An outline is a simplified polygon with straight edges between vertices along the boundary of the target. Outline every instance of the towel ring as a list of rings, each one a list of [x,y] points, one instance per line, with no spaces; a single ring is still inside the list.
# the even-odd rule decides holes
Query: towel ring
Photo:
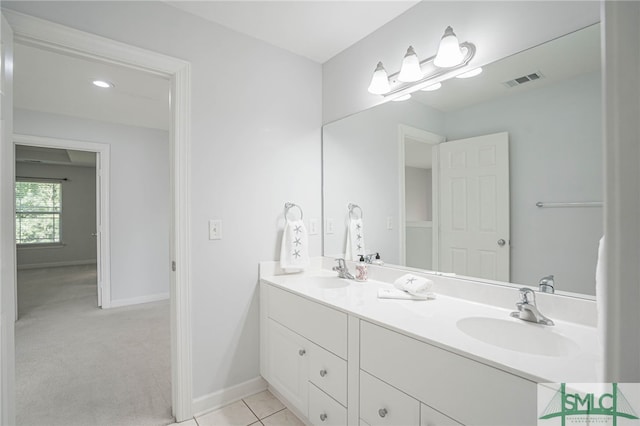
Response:
[[[351,203],[348,204],[349,214],[349,218],[352,219],[356,219],[357,217],[358,216],[354,217],[355,213],[354,210],[357,209],[360,211],[360,216],[361,220],[363,217],[363,213],[361,207],[355,204]]]
[[[284,208],[285,206],[285,210],[284,217],[285,215],[285,220],[288,220],[287,216],[291,208],[295,207],[299,210],[300,214],[300,220],[304,219],[303,218],[303,212],[300,206],[294,203],[288,202],[286,202]]]

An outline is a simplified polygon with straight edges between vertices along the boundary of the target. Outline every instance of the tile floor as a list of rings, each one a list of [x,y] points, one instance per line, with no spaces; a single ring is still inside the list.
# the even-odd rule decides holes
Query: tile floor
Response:
[[[182,423],[176,423],[169,426],[260,426],[305,426],[302,422],[276,398],[267,390],[266,390],[211,412]]]

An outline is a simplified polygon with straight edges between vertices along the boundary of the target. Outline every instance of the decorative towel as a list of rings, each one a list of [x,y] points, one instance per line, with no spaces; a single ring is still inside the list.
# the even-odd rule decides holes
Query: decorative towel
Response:
[[[394,281],[394,286],[396,289],[404,291],[414,296],[422,296],[430,292],[433,285],[433,281],[429,279],[423,278],[410,274],[406,274]]]
[[[378,298],[385,299],[391,299],[414,300],[424,300],[435,299],[435,294],[431,292],[425,292],[418,295],[413,295],[405,291],[400,290],[395,288],[379,288],[378,291]]]
[[[356,219],[350,219],[347,231],[345,257],[347,260],[358,261],[360,256],[366,254],[365,250],[363,230],[363,222],[361,217]]]
[[[308,237],[306,228],[302,220],[286,221],[283,233],[283,237],[281,246],[280,265],[286,272],[294,272],[304,270],[310,263],[308,251]]]

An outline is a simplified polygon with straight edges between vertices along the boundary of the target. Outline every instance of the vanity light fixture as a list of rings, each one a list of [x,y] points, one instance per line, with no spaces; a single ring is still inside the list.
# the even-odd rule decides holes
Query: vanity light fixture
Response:
[[[434,91],[439,89],[442,87],[442,83],[438,82],[439,83],[432,84],[421,89],[423,91]]]
[[[391,88],[390,89],[389,79],[386,71],[384,67],[382,62],[378,62],[377,66],[374,72],[371,82],[369,86],[368,91],[373,94],[383,94],[389,92]]]
[[[107,88],[112,88],[116,86],[112,83],[104,80],[93,80],[92,83],[95,86],[106,89]]]
[[[435,66],[442,68],[450,68],[455,66],[461,64],[464,58],[464,54],[461,50],[457,37],[453,31],[452,27],[448,26],[446,29],[444,34],[441,39],[437,54],[433,62]]]
[[[483,69],[480,67],[474,69],[456,76],[456,78],[463,79],[474,77],[482,73]]]
[[[398,76],[398,80],[402,82],[414,82],[422,79],[423,75],[418,57],[413,47],[409,46],[402,62],[401,68]]]
[[[404,95],[423,89],[430,90],[436,90],[440,82],[453,77],[452,72],[468,65],[475,55],[476,50],[475,45],[469,42],[458,43],[457,38],[451,27],[447,27],[441,41],[437,54],[424,60],[419,60],[413,47],[409,46],[405,55],[399,72],[388,75],[381,62],[377,65],[368,89],[370,93],[384,96],[394,100],[404,100]]]

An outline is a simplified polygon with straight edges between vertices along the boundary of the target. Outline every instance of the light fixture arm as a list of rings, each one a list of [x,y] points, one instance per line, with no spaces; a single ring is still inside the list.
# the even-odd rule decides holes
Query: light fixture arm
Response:
[[[447,74],[458,69],[465,67],[474,57],[476,52],[476,48],[474,44],[469,42],[464,42],[459,44],[464,52],[464,57],[462,62],[458,65],[447,68],[441,68],[434,66],[433,61],[437,55],[435,55],[420,62],[420,66],[424,72],[424,77],[420,80],[408,83],[402,82],[398,80],[399,71],[389,76],[391,90],[383,94],[384,97],[395,96],[402,92],[409,93],[416,90],[409,90],[417,86],[427,86],[427,82],[436,78]]]

